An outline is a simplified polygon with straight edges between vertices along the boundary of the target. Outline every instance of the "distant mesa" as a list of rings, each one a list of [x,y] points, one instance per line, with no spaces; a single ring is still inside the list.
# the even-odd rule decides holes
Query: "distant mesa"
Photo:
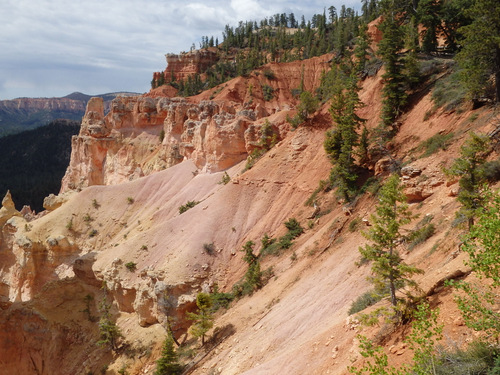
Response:
[[[0,101],[0,137],[39,127],[47,124],[57,119],[66,119],[76,121],[80,121],[84,115],[86,106],[91,97],[99,97],[103,99],[105,112],[109,112],[111,102],[115,97],[122,96],[136,96],[140,95],[139,93],[127,92],[119,92],[96,95],[89,95],[79,92],[74,92],[66,96],[53,98],[20,98]]]

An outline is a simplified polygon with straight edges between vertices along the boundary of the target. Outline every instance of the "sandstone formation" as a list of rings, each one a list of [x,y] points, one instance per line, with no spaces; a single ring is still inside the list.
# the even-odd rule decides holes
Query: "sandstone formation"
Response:
[[[257,143],[261,124],[255,122],[263,115],[268,115],[265,111],[249,108],[241,111],[212,101],[201,101],[195,104],[181,98],[121,97],[113,101],[110,113],[104,117],[102,99],[94,98],[88,103],[86,113],[83,119],[80,134],[73,138],[71,161],[62,184],[61,192],[93,185],[110,185],[134,179],[172,166],[186,159],[193,160],[199,170],[214,172],[226,169],[245,159]],[[279,131],[276,126],[275,130],[279,138]]]
[[[218,61],[218,54],[216,48],[207,48],[209,49],[196,50],[189,52],[185,52],[178,54],[174,54],[170,53],[165,55],[167,64],[167,67],[163,73],[165,80],[168,81],[173,77],[178,81],[187,79],[190,75],[202,73],[209,67]]]
[[[63,179],[62,194],[46,199],[46,215],[27,219],[13,210],[11,200],[5,197],[0,219],[0,322],[5,322],[0,331],[0,369],[10,374],[84,374],[101,372],[105,365],[109,374],[119,372],[125,366],[134,374],[152,374],[168,322],[176,338],[189,341],[187,312],[195,311],[196,294],[203,290],[228,292],[243,278],[247,267],[240,250],[247,241],[255,242],[255,253],[261,250],[260,240],[266,235],[276,239],[286,234],[285,221],[295,217],[306,230],[286,253],[263,257],[261,266],[268,276],[266,286],[216,314],[216,328],[209,333],[214,346],[197,363],[191,374],[346,374],[346,366],[362,361],[356,336],[362,328],[357,318],[346,318],[351,302],[372,287],[366,279],[370,265],[359,265],[358,247],[367,242],[360,232],[367,226],[377,198],[366,193],[348,208],[338,203],[333,194],[317,188],[320,180],[327,180],[332,166],[323,149],[324,133],[331,126],[327,103],[315,113],[310,125],[290,131],[286,116],[293,113],[297,103],[290,91],[303,81],[307,90],[314,91],[331,55],[302,62],[266,66],[275,72],[273,101],[264,101],[258,87],[264,78],[260,71],[189,99],[155,96],[155,91],[140,97],[116,97],[107,116],[101,99],[89,100],[79,135],[73,138],[71,162]],[[432,104],[428,93],[406,113],[391,150],[371,167],[381,180],[404,161],[401,171],[412,211],[440,223],[432,237],[409,252],[402,243],[399,249],[404,260],[427,271],[417,279],[423,290],[432,290],[437,281],[464,269],[464,253],[456,253],[459,233],[448,225],[459,205],[444,184],[442,169],[458,153],[459,141],[429,158],[417,158],[411,152],[425,139],[444,128],[458,133],[470,128],[469,113],[436,114],[430,123],[421,116]],[[359,94],[366,106],[358,112],[371,130],[378,125],[382,79],[380,74],[366,79]],[[98,322],[104,302],[110,305],[110,313],[125,336],[118,351],[107,351],[94,345],[99,339]],[[444,335],[469,341],[473,336],[458,320],[452,292],[432,296],[443,312]],[[276,136],[276,143],[250,169],[244,170],[247,155],[262,145],[262,124],[268,123]],[[390,354],[404,362],[409,356],[399,337],[387,337]],[[179,208],[190,201],[200,202],[181,214]],[[315,193],[316,209],[303,205]],[[207,253],[204,244],[214,244],[215,252]],[[388,303],[382,300],[374,309]]]

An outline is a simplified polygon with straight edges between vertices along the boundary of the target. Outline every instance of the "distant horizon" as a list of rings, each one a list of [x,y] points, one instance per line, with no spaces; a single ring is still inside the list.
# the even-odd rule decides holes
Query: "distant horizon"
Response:
[[[97,94],[90,94],[84,93],[80,91],[74,91],[68,94],[60,96],[55,96],[39,97],[41,96],[34,97],[26,96],[18,97],[10,99],[0,99],[0,101],[7,101],[21,99],[58,99],[67,97],[74,94],[79,94],[84,95],[90,97],[97,97],[116,94],[131,94],[142,95],[146,92],[139,93],[141,92],[134,92],[121,90],[119,91],[109,92]]]
[[[166,69],[165,55],[189,50],[194,43],[197,49],[203,36],[216,36],[222,43],[222,32],[226,24],[235,27],[239,21],[258,21],[278,13],[293,14],[308,19],[333,5],[338,9],[344,4],[357,10],[361,5],[361,0],[314,0],[306,3],[296,0],[278,0],[272,3],[261,0],[206,0],[202,3],[194,0],[182,4],[169,0],[151,0],[146,3],[138,0],[88,0],[84,2],[66,2],[62,0],[40,0],[34,3],[28,0],[4,0],[0,5],[0,21],[2,25],[0,43],[0,100],[11,100],[23,98],[60,98],[75,92],[109,93],[122,92],[145,93],[149,91],[153,72]]]

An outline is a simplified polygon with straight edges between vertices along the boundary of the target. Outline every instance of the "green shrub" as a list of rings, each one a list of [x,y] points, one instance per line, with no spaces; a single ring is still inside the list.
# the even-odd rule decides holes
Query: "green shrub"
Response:
[[[269,101],[273,99],[274,95],[273,96],[274,90],[270,85],[264,84],[260,87],[262,88],[263,97],[265,101]]]
[[[91,238],[96,236],[98,233],[99,232],[95,229],[91,229],[89,233],[89,237],[91,237]]]
[[[268,247],[273,244],[276,240],[276,239],[269,237],[270,236],[266,233],[265,233],[261,240],[262,248],[263,249],[267,248]]]
[[[186,204],[182,205],[178,208],[179,212],[179,214],[181,214],[192,208],[201,202],[197,201],[188,201]]]
[[[214,291],[210,294],[212,301],[212,311],[215,312],[221,308],[229,309],[230,303],[234,300],[235,296],[231,293],[227,293],[219,292],[217,283],[214,286]]]
[[[453,133],[445,134],[440,134],[438,133],[424,141],[416,149],[423,152],[422,157],[427,157],[431,155],[440,150],[446,150],[450,143],[454,135]]]
[[[352,304],[348,312],[349,315],[352,315],[361,311],[368,307],[373,305],[381,300],[384,296],[379,294],[372,290],[366,292],[357,298]]]
[[[96,209],[97,209],[101,206],[100,205],[96,199],[93,199],[92,204],[92,206]]]
[[[128,204],[133,204],[134,202],[134,198],[130,197],[127,197],[127,200]]]
[[[227,172],[224,172],[224,173],[221,179],[218,183],[218,184],[222,184],[225,185],[231,181],[231,179]]]
[[[129,271],[134,272],[136,269],[137,264],[134,262],[129,262],[125,264],[125,266]]]
[[[72,231],[73,229],[73,218],[69,218],[71,219],[67,222],[66,227],[67,230]]]
[[[287,249],[291,247],[293,243],[292,244],[293,237],[288,233],[280,238],[278,242],[280,250],[281,249]]]
[[[277,240],[269,237],[266,233],[261,240],[262,244],[261,255],[273,255],[278,256],[281,254],[281,250],[289,249],[293,244],[293,240],[304,232],[303,228],[295,218],[291,218],[286,222],[284,224],[288,230],[288,232]]]
[[[298,221],[294,218],[290,218],[287,222],[284,223],[285,227],[288,229],[289,233],[293,239],[301,235],[304,231],[304,230]]]

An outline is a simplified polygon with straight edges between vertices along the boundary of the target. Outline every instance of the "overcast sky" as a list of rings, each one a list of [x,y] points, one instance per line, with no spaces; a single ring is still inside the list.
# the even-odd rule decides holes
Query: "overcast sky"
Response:
[[[198,49],[201,36],[213,36],[222,41],[221,33],[226,23],[235,27],[240,20],[259,20],[277,13],[294,13],[297,19],[303,14],[307,19],[332,5],[340,10],[341,4],[359,9],[360,0],[303,1],[269,0],[111,0],[0,0],[0,100],[22,97],[59,97],[78,91],[91,95],[120,91],[145,92],[149,91],[152,72],[164,70],[166,66],[165,53],[187,51],[194,42]]]

